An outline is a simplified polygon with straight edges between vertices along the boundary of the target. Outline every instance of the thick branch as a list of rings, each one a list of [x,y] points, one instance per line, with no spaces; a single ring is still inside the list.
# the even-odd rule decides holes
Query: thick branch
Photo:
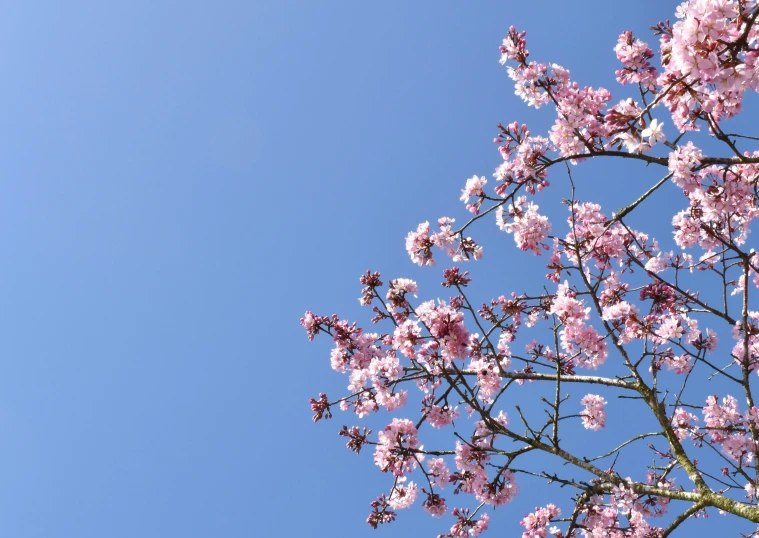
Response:
[[[616,387],[631,390],[636,390],[636,384],[622,380],[595,376],[569,375],[561,375],[560,379],[562,382],[594,384]],[[560,378],[555,374],[532,373],[512,372],[504,372],[499,375],[507,379],[530,380],[539,381],[556,381]],[[476,375],[477,372],[470,370],[461,370],[457,373],[468,375]]]

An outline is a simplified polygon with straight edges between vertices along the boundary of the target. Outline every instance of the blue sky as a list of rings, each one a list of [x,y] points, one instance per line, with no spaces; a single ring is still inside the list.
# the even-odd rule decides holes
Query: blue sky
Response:
[[[358,278],[367,268],[420,281],[424,298],[441,294],[439,270],[420,270],[407,259],[402,239],[419,222],[445,215],[466,218],[457,196],[467,176],[490,175],[500,159],[492,143],[497,122],[526,121],[539,133],[551,120],[519,103],[498,60],[498,47],[510,24],[528,31],[528,45],[535,59],[563,64],[582,84],[603,85],[615,92],[613,47],[618,33],[672,17],[676,2],[430,2],[180,1],[76,2],[5,2],[0,26],[0,111],[0,248],[5,252],[0,289],[0,514],[0,535],[18,538],[85,537],[435,536],[450,525],[413,510],[391,526],[373,532],[365,523],[369,502],[391,486],[366,455],[351,455],[336,433],[351,415],[313,426],[306,400],[320,391],[338,394],[347,382],[329,369],[327,341],[309,344],[297,322],[306,309],[360,319]],[[527,287],[525,268],[536,262],[514,250],[511,237],[494,235],[485,252],[498,262],[472,268],[488,293]],[[494,512],[493,528],[516,535],[520,517],[544,499],[536,483],[524,486],[524,499]],[[590,166],[594,184],[617,192],[641,193],[651,182],[633,183],[619,170]]]

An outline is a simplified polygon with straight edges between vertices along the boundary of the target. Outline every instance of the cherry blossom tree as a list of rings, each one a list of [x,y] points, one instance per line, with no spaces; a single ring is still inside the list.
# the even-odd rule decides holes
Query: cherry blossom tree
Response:
[[[372,310],[371,330],[344,319],[307,312],[301,321],[309,339],[322,335],[332,338],[331,368],[348,376],[348,394],[333,399],[324,394],[310,400],[314,421],[331,418],[336,408],[354,414],[356,421],[383,409],[393,418],[376,434],[363,425],[344,426],[340,432],[352,452],[372,451],[377,470],[391,477],[391,486],[373,502],[367,522],[373,527],[395,520],[398,511],[418,504],[434,517],[452,517],[453,525],[439,537],[477,536],[488,528],[492,509],[511,502],[525,483],[560,485],[543,490],[546,502],[522,518],[523,537],[667,537],[688,520],[713,512],[759,524],[756,490],[759,473],[759,414],[753,391],[759,369],[759,255],[749,245],[750,226],[759,213],[759,137],[725,132],[726,121],[743,112],[744,100],[759,89],[759,3],[755,0],[689,0],[677,7],[675,23],[660,22],[651,28],[659,43],[658,59],[650,46],[630,32],[621,33],[614,49],[620,64],[615,73],[622,99],[613,99],[609,90],[578,85],[565,67],[530,60],[525,34],[512,27],[500,47],[501,61],[526,105],[556,109],[555,123],[546,135],[533,134],[525,124],[498,125],[497,146],[503,160],[490,179],[475,175],[464,183],[461,198],[471,216],[462,226],[444,216],[433,226],[425,221],[407,235],[405,245],[412,262],[425,267],[450,258],[442,274],[447,299],[416,300],[421,291],[415,281],[400,277],[384,283],[379,272],[363,274],[361,304]],[[546,260],[546,284],[534,290],[515,289],[478,305],[467,293],[472,278],[457,265],[483,258],[484,248],[468,234],[494,218],[497,228],[512,236],[518,249]],[[586,161],[603,157],[641,162],[661,171],[638,196],[609,211],[577,190],[572,175]],[[660,239],[630,224],[652,198],[668,189],[671,229],[658,231]],[[610,398],[622,402],[639,420],[629,420],[620,443],[600,453]],[[564,200],[566,220],[553,221],[539,209],[552,191],[549,178],[572,194]],[[577,443],[578,433],[593,439]],[[672,251],[659,245],[673,241]]]

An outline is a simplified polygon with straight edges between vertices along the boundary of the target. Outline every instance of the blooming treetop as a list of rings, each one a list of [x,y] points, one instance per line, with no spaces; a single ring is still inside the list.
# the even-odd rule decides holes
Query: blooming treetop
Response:
[[[324,333],[333,339],[331,368],[348,376],[348,395],[334,400],[323,394],[311,400],[315,421],[331,417],[334,405],[361,418],[382,409],[395,413],[391,423],[375,434],[363,426],[343,427],[340,434],[355,453],[372,446],[376,468],[392,477],[392,487],[372,503],[368,523],[375,528],[418,501],[434,517],[452,516],[453,524],[442,537],[477,536],[487,529],[490,519],[487,509],[511,502],[523,480],[547,480],[566,488],[545,491],[556,498],[522,518],[523,537],[665,537],[687,520],[714,510],[759,524],[756,489],[759,472],[759,413],[752,394],[759,368],[759,309],[753,304],[759,282],[759,255],[746,244],[759,209],[759,152],[755,137],[725,133],[723,121],[742,112],[745,93],[759,90],[759,5],[756,0],[690,0],[677,7],[675,24],[659,23],[652,28],[659,39],[658,63],[653,50],[629,31],[620,35],[614,50],[621,65],[615,77],[629,95],[617,101],[607,89],[580,86],[563,66],[530,61],[524,33],[511,27],[499,51],[518,96],[530,106],[556,108],[555,122],[546,135],[533,135],[525,124],[500,125],[496,142],[503,161],[493,173],[493,184],[476,175],[466,180],[460,199],[472,215],[462,227],[449,217],[421,224],[405,238],[408,255],[418,266],[434,266],[438,249],[455,263],[481,259],[484,249],[465,232],[492,213],[499,228],[512,236],[518,248],[548,260],[545,290],[500,295],[477,307],[465,293],[470,277],[456,266],[443,270],[444,286],[455,295],[447,300],[411,300],[421,291],[412,279],[391,279],[385,293],[379,272],[363,275],[361,304],[372,308],[376,333],[337,317],[306,313],[301,321],[310,339]],[[550,192],[549,172],[557,165],[568,166],[601,156],[640,161],[662,169],[664,176],[616,213],[576,197],[570,173],[566,223],[551,222],[537,203]],[[572,444],[561,436],[566,428],[581,424],[587,436],[604,436],[609,398],[622,398],[635,414],[647,413],[656,431],[627,432],[626,440],[602,455],[591,452],[596,443]],[[631,228],[629,216],[664,188],[680,189],[683,198],[672,197],[672,237],[679,250],[665,252],[648,232]],[[700,393],[690,380],[709,377],[721,380],[731,393]],[[505,403],[505,394],[518,393],[522,407],[544,408],[543,418]],[[535,467],[534,453],[544,452],[559,464],[555,468]],[[635,452],[648,445],[654,462],[636,468]],[[429,447],[425,435],[438,441],[446,430],[451,433],[448,445]],[[525,381],[546,389],[530,403]],[[704,134],[718,140],[716,153],[699,141]],[[580,388],[585,396],[566,396],[567,386]]]

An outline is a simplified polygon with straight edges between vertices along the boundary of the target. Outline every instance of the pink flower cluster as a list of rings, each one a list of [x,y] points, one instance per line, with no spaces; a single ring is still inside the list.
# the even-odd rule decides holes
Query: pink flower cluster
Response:
[[[457,518],[457,522],[451,527],[449,534],[443,535],[439,535],[438,538],[466,538],[479,536],[483,532],[488,529],[490,519],[487,513],[483,513],[479,519],[474,519],[470,514],[469,509],[465,509],[453,508],[452,515]]]
[[[462,191],[462,194],[460,200],[466,204],[466,209],[476,215],[479,214],[482,199],[485,195],[483,188],[488,180],[484,177],[479,177],[475,175],[467,180],[465,187]],[[480,199],[473,204],[469,204],[469,199],[474,195]]]
[[[750,15],[754,2],[740,2],[729,0],[690,0],[680,5],[676,13],[678,20],[671,28],[661,25],[661,55],[665,71],[659,77],[658,84],[664,86],[679,81],[672,91],[668,92],[664,100],[672,112],[673,119],[680,130],[698,129],[693,119],[701,114],[710,114],[715,121],[733,116],[740,111],[744,94],[749,89],[756,90],[759,85],[757,58],[755,54],[744,52],[737,44],[742,38],[754,43],[758,34],[756,26],[747,21],[753,21]]]
[[[534,194],[541,191],[550,185],[547,179],[547,169],[544,163],[545,155],[552,148],[548,139],[541,136],[531,137],[525,125],[519,127],[516,122],[506,127],[502,127],[502,133],[496,141],[503,144],[499,146],[499,151],[504,161],[495,169],[494,176],[499,182],[494,191],[500,196],[505,196],[508,187],[513,185],[519,188],[524,187],[527,193]]]
[[[455,419],[459,417],[459,413],[456,407],[449,407],[448,405],[440,406],[432,403],[434,399],[432,395],[429,395],[422,400],[423,408],[420,410],[424,413],[426,421],[432,426],[439,429],[452,424]]]
[[[607,402],[599,395],[588,394],[580,400],[581,404],[585,406],[584,410],[580,413],[583,425],[586,429],[597,430],[601,429],[605,426],[606,414],[604,407]]]
[[[503,205],[497,209],[496,218],[497,224],[501,230],[514,234],[514,239],[518,247],[523,250],[529,250],[537,255],[541,255],[543,250],[549,249],[544,242],[551,230],[551,225],[548,218],[538,213],[539,207],[531,202],[527,202],[526,197],[521,196],[509,208],[508,221],[504,219],[504,212]]]
[[[737,321],[732,331],[733,338],[736,342],[732,349],[731,355],[739,365],[745,363],[749,370],[759,370],[759,312],[753,311],[747,312],[747,320],[748,326],[744,330],[742,321]]]
[[[427,497],[423,503],[423,507],[431,516],[441,518],[447,511],[447,505],[445,499],[438,494],[427,492],[423,488],[423,492],[427,493]]]
[[[536,507],[535,512],[529,514],[519,523],[526,529],[521,538],[546,538],[548,535],[548,526],[553,518],[557,518],[561,513],[561,509],[552,504],[546,506],[541,508]],[[550,531],[554,536],[559,534],[558,529]]]
[[[626,253],[625,245],[633,238],[622,226],[616,224],[609,226],[607,217],[601,210],[601,205],[587,202],[585,203],[574,203],[570,208],[571,213],[568,219],[570,230],[566,236],[565,241],[568,247],[565,251],[566,256],[575,264],[579,263],[578,254],[582,258],[594,259],[598,268],[605,266],[613,259],[624,260]],[[645,236],[639,234],[641,240],[646,240]]]
[[[451,474],[443,458],[433,458],[427,461],[428,475],[433,485],[444,489],[450,480]]]
[[[651,498],[646,502],[641,502],[641,496],[637,494],[630,488],[621,483],[614,487],[607,504],[602,495],[591,495],[589,502],[582,507],[582,517],[579,521],[580,530],[579,534],[586,538],[606,537],[615,538],[647,538],[660,535],[661,530],[649,524],[645,518],[652,515],[656,516],[661,515],[665,511],[654,511],[649,508],[652,504],[657,505],[661,498]],[[658,483],[665,489],[670,489],[671,485],[663,481]],[[620,518],[626,517],[627,524],[623,527]],[[653,477],[649,474],[649,480]]]
[[[473,494],[478,501],[495,506],[501,506],[513,500],[519,489],[513,473],[507,469],[501,469],[492,479],[488,474],[486,465],[490,458],[489,453],[478,446],[471,446],[457,441],[456,448],[455,464],[458,471],[451,476],[451,482],[457,484],[455,492]]]
[[[552,90],[552,95],[557,101],[557,117],[549,135],[551,141],[561,157],[578,155],[589,152],[589,147],[595,147],[596,142],[602,140],[610,135],[609,125],[604,121],[606,104],[611,100],[612,96],[610,92],[603,88],[596,89],[589,87],[580,88],[577,82],[569,84],[569,71],[554,64],[552,68],[554,79],[561,82]]]
[[[492,397],[498,392],[501,386],[501,380],[498,365],[484,357],[472,359],[469,366],[469,370],[476,372],[477,378],[477,385],[479,389],[478,397],[487,402],[492,401]]]
[[[456,219],[441,217],[438,221],[440,231],[436,233],[430,233],[429,221],[419,224],[415,232],[409,232],[406,238],[406,250],[413,262],[421,266],[431,266],[435,264],[432,254],[432,247],[437,246],[455,262],[481,259],[483,255],[483,249],[470,237],[465,238],[453,230],[452,226]]]
[[[617,44],[614,49],[618,58],[624,66],[623,69],[616,71],[617,81],[622,84],[639,83],[649,89],[655,88],[655,80],[657,75],[656,68],[651,65],[650,61],[654,54],[647,44],[638,39],[633,38],[632,32],[628,31],[620,35]]]
[[[556,315],[564,326],[561,332],[560,337],[562,348],[568,353],[574,357],[574,365],[585,368],[596,369],[605,362],[608,355],[608,349],[605,341],[592,326],[585,323],[588,318],[589,308],[585,308],[583,303],[576,299],[576,293],[570,289],[567,281],[559,285],[551,307],[549,313]]]
[[[386,350],[381,345],[380,336],[375,333],[366,333],[355,325],[339,319],[335,316],[329,317],[319,317],[307,311],[301,322],[311,339],[318,332],[331,333],[335,346],[331,353],[331,365],[334,370],[349,375],[349,389],[355,394],[352,403],[355,412],[360,416],[376,411],[381,407],[393,410],[403,406],[406,401],[407,391],[394,391],[392,387],[403,371],[394,349]],[[339,404],[342,410],[350,409],[351,403],[346,399]]]
[[[716,396],[708,396],[707,405],[703,407],[704,422],[711,440],[714,444],[722,446],[722,452],[736,462],[744,466],[752,464],[757,453],[757,445],[751,438],[749,431],[750,427],[758,425],[759,412],[755,407],[751,409],[743,417],[738,410],[738,401],[733,397],[727,394],[720,405]]]
[[[688,412],[683,408],[677,408],[671,422],[675,433],[679,440],[681,441],[690,436],[692,436],[698,432],[698,428],[696,425],[698,417]]]
[[[379,432],[379,440],[375,450],[374,461],[382,472],[390,472],[397,477],[401,477],[414,470],[423,458],[422,454],[417,453],[421,446],[419,442],[417,429],[410,420],[394,418],[392,422]]]
[[[418,493],[418,488],[414,482],[405,483],[407,478],[404,476],[397,479],[395,484],[388,499],[388,503],[394,510],[409,508],[416,500]]]
[[[464,314],[456,310],[449,305],[441,302],[428,301],[419,305],[415,311],[420,321],[424,324],[441,348],[441,355],[446,364],[450,364],[453,360],[467,357],[470,334],[464,323]]]

